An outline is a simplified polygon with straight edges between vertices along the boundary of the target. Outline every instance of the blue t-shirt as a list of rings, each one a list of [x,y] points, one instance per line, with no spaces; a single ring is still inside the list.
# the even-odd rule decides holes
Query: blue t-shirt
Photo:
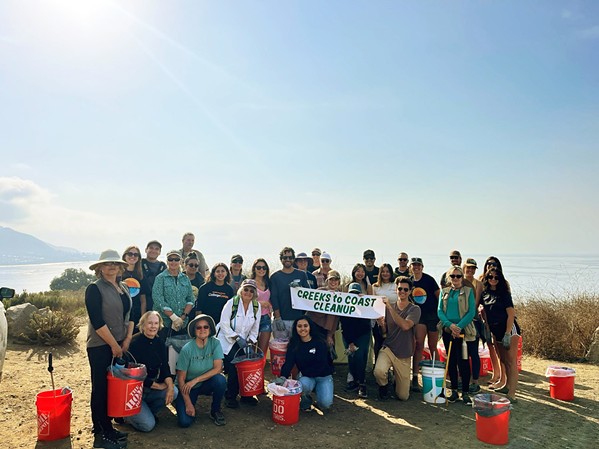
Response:
[[[176,370],[186,371],[186,382],[191,380],[211,370],[214,366],[214,360],[223,359],[224,356],[220,342],[217,338],[210,336],[204,348],[199,348],[196,343],[195,339],[187,343],[182,349],[176,364]],[[203,382],[199,382],[193,387],[196,388],[200,386]]]

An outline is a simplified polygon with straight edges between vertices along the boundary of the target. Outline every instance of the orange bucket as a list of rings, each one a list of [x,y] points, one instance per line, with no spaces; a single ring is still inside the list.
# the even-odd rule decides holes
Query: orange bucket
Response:
[[[575,377],[576,373],[575,369],[567,367],[553,366],[549,366],[546,371],[546,375],[549,379],[550,393],[551,398],[566,401],[572,401],[574,398]]]
[[[127,380],[116,377],[110,369],[107,374],[108,388],[108,397],[107,414],[111,417],[124,417],[138,414],[141,410],[143,391],[143,380]],[[133,375],[140,375],[146,371],[144,364],[137,368],[129,368],[129,372]]]
[[[522,337],[521,335],[518,340],[517,355],[517,364],[518,372],[522,371],[522,350],[523,346]]]
[[[496,416],[488,417],[481,416],[476,412],[476,433],[477,439],[488,444],[499,445],[504,445],[508,443],[509,439],[509,425],[510,411],[508,410]]]
[[[264,392],[264,371],[263,371],[266,359],[263,355],[260,359],[250,359],[242,361],[236,363],[236,368],[240,387],[239,392],[240,396],[249,396],[249,397],[261,394]]]
[[[284,364],[286,359],[287,345],[288,342],[285,340],[273,340],[269,343],[269,347],[271,366],[271,370],[272,374],[276,376],[280,376],[281,370]]]
[[[51,441],[65,438],[70,435],[70,427],[72,396],[72,391],[68,389],[68,392],[63,393],[63,389],[58,389],[38,393],[36,397],[36,401],[38,428],[38,441]]]
[[[301,393],[293,395],[281,396],[273,395],[273,399],[272,420],[276,423],[283,425],[291,425],[295,424],[299,421],[299,417]]]

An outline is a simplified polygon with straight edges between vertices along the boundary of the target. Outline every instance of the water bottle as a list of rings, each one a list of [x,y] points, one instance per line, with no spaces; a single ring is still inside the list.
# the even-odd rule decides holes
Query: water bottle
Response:
[[[116,357],[114,361],[114,367],[117,369],[121,369],[125,368],[126,362],[123,357]]]
[[[468,360],[468,351],[467,344],[464,336],[462,343],[462,359],[464,360]]]

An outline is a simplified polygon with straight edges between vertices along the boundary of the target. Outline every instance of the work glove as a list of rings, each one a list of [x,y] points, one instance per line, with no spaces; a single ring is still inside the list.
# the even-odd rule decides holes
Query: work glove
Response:
[[[282,376],[275,378],[274,382],[276,385],[283,386],[287,379],[283,376]]]
[[[502,344],[504,348],[509,350],[511,345],[511,334],[505,334],[502,340]]]
[[[273,326],[275,330],[280,332],[284,332],[286,331],[286,327],[285,324],[281,318],[275,318],[273,322]]]
[[[170,316],[170,317],[172,324],[171,323],[171,328],[176,331],[178,331],[183,327],[183,323],[184,323],[182,319],[174,313]]]
[[[240,336],[239,335],[236,339],[237,345],[238,343],[239,348],[243,349],[247,348],[248,345],[246,339]]]
[[[301,286],[299,282],[295,280],[293,281],[289,284],[289,286],[294,288],[299,287]]]

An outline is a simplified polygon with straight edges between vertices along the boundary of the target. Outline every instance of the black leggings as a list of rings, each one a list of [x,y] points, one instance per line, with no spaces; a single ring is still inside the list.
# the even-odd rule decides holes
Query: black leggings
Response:
[[[468,393],[471,374],[470,366],[468,358],[465,360],[462,359],[462,338],[453,338],[448,332],[443,332],[442,336],[449,360],[448,370],[452,386],[452,391],[457,391],[458,387],[458,365],[459,367],[460,374],[462,381],[462,393]],[[468,346],[472,347],[474,342],[467,342]],[[453,342],[451,346],[451,354],[449,351],[450,342]]]
[[[91,411],[93,426],[93,433],[107,432],[113,429],[111,419],[107,413],[108,384],[107,377],[107,368],[111,365],[112,359],[112,352],[110,346],[106,345],[97,347],[87,348],[88,358],[91,370]]]

